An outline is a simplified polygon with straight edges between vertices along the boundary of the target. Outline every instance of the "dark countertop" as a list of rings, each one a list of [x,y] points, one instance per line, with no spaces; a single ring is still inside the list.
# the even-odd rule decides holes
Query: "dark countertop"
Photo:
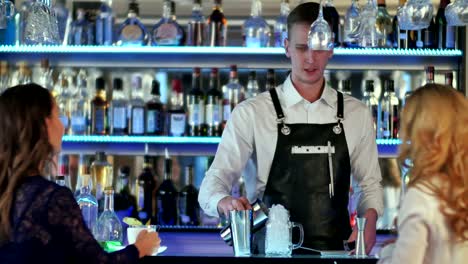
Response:
[[[295,263],[299,264],[304,263],[312,264],[317,263],[329,263],[333,264],[346,263],[376,263],[378,259],[375,255],[378,253],[383,242],[393,235],[378,235],[376,245],[371,253],[371,257],[364,259],[356,259],[352,257],[323,257],[316,255],[296,255],[289,258],[278,258],[266,257],[263,255],[256,255],[249,257],[234,257],[233,248],[225,244],[216,231],[198,232],[179,232],[167,230],[163,230],[160,235],[162,241],[161,245],[167,246],[167,250],[157,256],[147,257],[143,258],[139,263],[153,263],[162,264],[166,263],[195,264],[229,264],[250,263],[254,264]]]

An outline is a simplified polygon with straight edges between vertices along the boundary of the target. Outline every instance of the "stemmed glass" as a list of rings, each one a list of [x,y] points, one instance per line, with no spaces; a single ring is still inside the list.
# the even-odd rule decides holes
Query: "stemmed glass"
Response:
[[[29,13],[26,20],[25,31],[25,40],[26,44],[33,45],[39,44],[48,45],[56,45],[60,43],[60,39],[58,29],[58,24],[57,19],[54,12],[51,7],[51,0],[39,0],[32,3]]]
[[[312,24],[309,31],[308,36],[308,45],[309,49],[316,50],[323,50],[327,51],[332,49],[334,45],[333,40],[333,34],[328,22],[324,19],[323,14],[323,5],[321,0],[320,3],[320,7],[319,14],[316,20]]]
[[[376,21],[378,10],[373,0],[368,0],[367,4],[363,7],[361,14],[361,20],[358,33],[359,45],[362,47],[377,47],[379,39],[381,38],[381,34],[377,30],[376,26]]]
[[[404,30],[419,30],[424,29],[428,27],[433,16],[433,8],[432,4],[430,0],[408,0],[403,7],[399,9],[397,13],[398,19],[400,23],[400,28]]]
[[[455,0],[455,1],[449,4],[445,9],[445,14],[447,21],[448,25],[453,26],[463,26],[468,24],[468,0]]]
[[[15,7],[13,3],[7,0],[0,0],[0,29],[5,29],[7,26],[7,19],[9,19],[14,16],[15,12]]]

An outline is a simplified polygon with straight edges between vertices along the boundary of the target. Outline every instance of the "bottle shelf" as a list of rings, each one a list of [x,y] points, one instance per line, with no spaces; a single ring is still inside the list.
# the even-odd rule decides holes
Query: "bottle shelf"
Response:
[[[153,47],[149,46],[141,47],[95,46],[0,46],[0,53],[2,58],[14,63],[23,60],[33,63],[38,63],[43,57],[50,57],[54,66],[73,67],[83,67],[87,66],[101,67],[168,68],[192,68],[196,65],[198,67],[227,67],[231,64],[237,64],[239,68],[280,68],[285,69],[291,66],[283,48],[215,47]],[[398,70],[422,70],[426,64],[437,65],[437,70],[458,70],[464,55],[461,50],[408,49],[356,48],[334,48],[334,55],[328,65],[327,69],[360,70],[370,69],[395,70],[398,64]]]
[[[123,155],[143,155],[147,154],[154,155],[164,155],[166,147],[171,155],[198,156],[212,156],[216,154],[217,147],[221,139],[220,137],[178,137],[156,136],[102,136],[92,135],[88,136],[68,135],[64,135],[62,141],[62,152],[66,154],[75,154],[80,153],[89,154],[93,154],[98,151],[103,151],[108,154]],[[397,139],[377,139],[378,151],[380,157],[396,157],[398,148],[400,141]]]

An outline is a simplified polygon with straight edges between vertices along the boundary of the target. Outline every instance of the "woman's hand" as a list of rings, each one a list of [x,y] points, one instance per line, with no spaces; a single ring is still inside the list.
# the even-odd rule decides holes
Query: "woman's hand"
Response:
[[[142,230],[138,235],[135,244],[134,244],[137,248],[139,252],[139,258],[141,258],[145,256],[149,256],[156,252],[160,246],[161,239],[159,237],[158,232],[149,232],[146,230]]]

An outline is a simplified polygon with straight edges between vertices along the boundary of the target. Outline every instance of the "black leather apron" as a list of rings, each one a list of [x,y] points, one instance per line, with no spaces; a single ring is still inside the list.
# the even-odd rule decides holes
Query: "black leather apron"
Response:
[[[304,228],[304,241],[303,246],[323,250],[343,250],[343,240],[347,240],[351,232],[348,210],[348,205],[350,181],[350,159],[342,122],[343,118],[343,94],[338,91],[337,110],[337,122],[325,124],[288,124],[284,123],[285,118],[275,89],[271,89],[270,92],[277,116],[278,128],[278,137],[276,149],[265,191],[263,200],[269,208],[274,204],[282,204],[290,213],[290,220],[301,223]],[[264,253],[264,239],[261,234],[254,238],[258,253]],[[299,250],[292,253],[307,253]],[[293,243],[297,242],[297,238],[293,237]],[[331,173],[334,177],[331,182]]]

